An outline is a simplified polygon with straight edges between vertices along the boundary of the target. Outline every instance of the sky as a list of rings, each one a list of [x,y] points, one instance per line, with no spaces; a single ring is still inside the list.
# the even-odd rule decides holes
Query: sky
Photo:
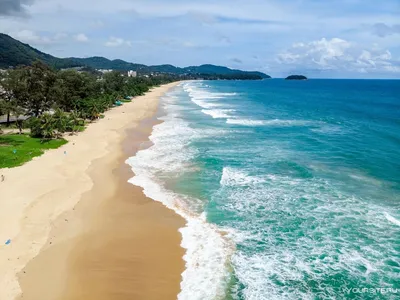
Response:
[[[291,74],[303,74],[310,77],[331,78],[400,78],[400,0],[204,0],[200,1],[180,0],[0,0],[0,32],[8,34],[44,52],[60,57],[79,57],[102,56],[112,59],[122,59],[126,61],[151,65],[160,64],[172,64],[180,67],[210,63],[239,69],[262,71],[274,77],[284,77]]]

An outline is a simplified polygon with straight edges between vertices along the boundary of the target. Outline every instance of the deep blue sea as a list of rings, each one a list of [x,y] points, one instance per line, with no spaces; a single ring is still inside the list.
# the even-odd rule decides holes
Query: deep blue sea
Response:
[[[325,80],[289,81],[273,79],[261,81],[202,81],[184,82],[164,96],[161,102],[163,123],[156,126],[150,138],[154,145],[128,160],[136,175],[130,182],[143,187],[147,195],[174,210],[187,220],[187,226],[181,229],[183,246],[186,250],[186,269],[182,276],[180,300],[233,299],[400,299],[400,81],[378,80]]]

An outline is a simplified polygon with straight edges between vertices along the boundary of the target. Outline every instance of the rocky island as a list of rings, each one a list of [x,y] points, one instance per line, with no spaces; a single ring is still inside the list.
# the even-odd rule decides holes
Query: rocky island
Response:
[[[292,75],[288,76],[285,80],[307,80],[308,78],[306,76],[302,75]]]

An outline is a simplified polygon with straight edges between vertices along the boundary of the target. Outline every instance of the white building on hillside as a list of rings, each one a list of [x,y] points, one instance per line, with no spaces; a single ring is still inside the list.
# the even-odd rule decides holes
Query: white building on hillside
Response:
[[[133,70],[129,71],[128,72],[128,77],[137,77],[137,71],[131,71]]]
[[[113,71],[112,69],[97,69],[97,71],[103,73],[104,74],[109,73]]]

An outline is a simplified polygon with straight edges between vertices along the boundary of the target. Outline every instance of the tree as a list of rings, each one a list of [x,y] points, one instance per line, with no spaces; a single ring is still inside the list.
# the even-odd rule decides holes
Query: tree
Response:
[[[44,113],[39,117],[34,117],[29,121],[29,125],[31,130],[31,136],[34,137],[38,137],[46,139],[51,139],[57,136],[55,122],[53,115],[52,115],[48,113]]]
[[[52,95],[55,100],[57,106],[67,112],[69,112],[76,109],[77,102],[80,99],[84,99],[89,97],[93,97],[99,94],[100,90],[96,81],[96,78],[88,73],[80,73],[74,70],[68,70],[64,71],[61,71],[56,74],[56,79],[53,86],[51,90]]]
[[[63,133],[65,133],[67,129],[68,125],[68,121],[69,121],[68,117],[65,112],[64,113],[61,109],[57,109],[53,115],[52,117],[53,127],[57,132],[56,135],[57,137],[61,137]]]
[[[94,99],[90,99],[90,102],[88,103],[87,112],[87,117],[92,121],[93,121],[98,118],[99,118],[100,114],[100,107],[98,102]]]
[[[40,61],[36,61],[32,66],[20,67],[5,73],[0,79],[0,115],[7,114],[9,121],[11,115],[18,117],[22,115],[34,116],[28,123],[31,130],[31,135],[48,139],[61,136],[65,132],[70,131],[74,133],[84,126],[85,119],[95,120],[100,117],[100,114],[111,108],[120,97],[143,95],[152,86],[173,81],[178,78],[165,75],[165,76],[129,78],[116,71],[101,75],[95,72],[91,73],[73,70],[55,71]],[[17,125],[22,133],[23,121],[18,121]]]
[[[22,110],[22,102],[18,95],[21,88],[21,71],[17,69],[18,70],[10,70],[5,73],[1,74],[0,81],[0,115],[7,115],[7,128],[10,124],[10,118],[12,114],[18,119],[19,116],[24,114],[24,110]]]
[[[83,125],[84,127],[84,120],[81,118],[80,117],[78,112],[76,111],[72,111],[69,115],[67,129],[67,131],[71,131],[72,134],[76,133]]]
[[[55,137],[56,135],[56,130],[53,116],[48,113],[44,113],[40,118],[40,122],[41,136],[46,139],[51,139]]]
[[[5,102],[2,97],[2,95],[0,95],[0,116],[4,115],[8,112],[7,111],[5,107]]]
[[[109,94],[114,92],[120,95],[123,92],[125,84],[125,79],[120,72],[114,71],[109,73],[104,74],[103,79],[104,91]]]
[[[22,82],[19,94],[19,98],[22,99],[24,107],[27,109],[27,113],[33,116],[37,117],[49,110],[55,101],[56,95],[53,91],[53,87],[56,80],[55,72],[45,64],[39,61],[35,61],[32,66],[23,68]]]

